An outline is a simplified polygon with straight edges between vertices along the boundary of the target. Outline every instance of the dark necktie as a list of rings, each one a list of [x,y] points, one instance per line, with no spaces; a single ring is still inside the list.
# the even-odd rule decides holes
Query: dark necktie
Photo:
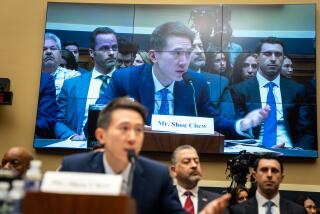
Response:
[[[267,209],[266,212],[266,214],[272,214],[272,206],[275,204],[273,202],[269,200],[269,201],[266,202],[265,205]]]
[[[184,207],[185,211],[189,214],[194,214],[194,207],[193,203],[191,199],[192,193],[188,191],[187,191],[183,194],[187,196]]]
[[[164,88],[159,91],[161,94],[161,103],[159,111],[160,116],[161,115],[169,115],[169,109],[168,94],[169,90],[166,88]]]
[[[264,132],[263,136],[262,145],[267,148],[269,148],[275,145],[276,145],[277,127],[277,114],[276,103],[275,98],[273,92],[273,87],[276,85],[272,82],[269,82],[266,86],[269,88],[267,96],[267,103],[270,107],[271,109],[267,118],[264,123]]]
[[[102,75],[98,77],[98,78],[102,80],[102,84],[100,88],[99,95],[100,98],[102,94],[104,94],[108,86],[108,79],[111,78],[107,75]]]

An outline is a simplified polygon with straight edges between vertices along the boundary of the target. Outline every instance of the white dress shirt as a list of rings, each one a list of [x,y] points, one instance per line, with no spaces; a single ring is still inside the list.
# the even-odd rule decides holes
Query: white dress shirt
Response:
[[[256,192],[256,196],[255,196],[257,200],[258,208],[258,214],[266,214],[267,208],[266,204],[269,200],[267,199],[263,196],[257,191]],[[269,201],[272,201],[273,203],[272,209],[271,210],[272,214],[280,214],[280,195],[278,192],[277,195]]]
[[[155,89],[154,99],[155,101],[154,106],[154,110],[153,114],[158,114],[160,109],[162,97],[160,90],[164,89],[162,88],[167,88],[169,92],[168,91],[167,97],[169,105],[169,114],[172,115],[174,114],[174,85],[175,81],[173,81],[170,85],[166,87],[162,85],[155,75],[153,70],[152,68],[152,73]]]
[[[86,99],[86,104],[84,118],[82,126],[82,131],[83,133],[83,128],[85,125],[87,121],[88,117],[89,106],[92,105],[94,105],[99,97],[99,94],[102,83],[103,82],[101,78],[100,80],[100,76],[103,75],[94,68],[92,72],[92,74],[89,86],[88,93]],[[115,69],[113,69],[110,73],[106,74],[106,75],[110,77],[108,80],[109,81],[112,76],[112,72],[113,73]],[[81,98],[79,99],[83,99],[85,98]]]
[[[186,191],[188,191],[192,193],[191,199],[194,207],[194,212],[195,214],[198,213],[198,190],[199,190],[198,186],[190,190],[187,190],[182,187],[181,186],[177,184],[176,186],[178,193],[179,199],[182,206],[184,209],[184,207],[187,197],[185,194]]]
[[[128,180],[131,167],[131,163],[128,164],[124,171],[119,174],[115,173],[109,164],[108,163],[106,158],[106,154],[104,153],[102,157],[103,159],[103,163],[105,171],[106,174],[117,175],[121,175],[123,177],[122,188],[122,194],[127,194],[127,192]]]
[[[281,93],[280,86],[280,75],[279,75],[272,81],[275,85],[273,88],[273,92],[275,99],[276,103],[277,119],[277,144],[280,144],[285,143],[285,147],[292,148],[292,143],[288,135],[288,131],[286,129],[284,125],[284,121],[283,110]],[[266,106],[267,102],[267,95],[269,90],[269,88],[264,86],[270,82],[270,81],[265,78],[264,78],[258,71],[256,76],[258,81],[260,94],[262,108]],[[262,123],[259,139],[263,139],[264,128],[263,124]]]

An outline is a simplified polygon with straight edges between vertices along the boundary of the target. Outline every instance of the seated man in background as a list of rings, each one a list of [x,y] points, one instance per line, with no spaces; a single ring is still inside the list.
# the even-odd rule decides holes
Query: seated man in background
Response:
[[[257,51],[259,68],[256,77],[247,80],[233,86],[233,99],[237,116],[242,117],[254,109],[263,107],[268,105],[272,108],[263,126],[258,126],[252,130],[255,139],[262,139],[262,146],[269,148],[286,148],[299,147],[305,149],[313,149],[316,142],[313,134],[309,132],[310,126],[310,122],[307,117],[307,106],[305,102],[305,90],[303,85],[289,79],[285,78],[280,75],[281,67],[283,60],[284,46],[281,40],[273,37],[269,37],[260,41]]]
[[[241,120],[236,123],[234,120],[230,120],[222,115],[214,108],[210,102],[209,91],[205,78],[200,74],[191,71],[187,71],[190,63],[190,57],[192,50],[192,45],[194,37],[194,33],[187,27],[183,24],[178,22],[169,22],[156,27],[150,38],[151,48],[149,55],[153,63],[152,65],[146,64],[123,69],[119,69],[113,74],[108,88],[97,101],[98,104],[105,104],[117,97],[125,96],[129,96],[136,100],[147,107],[149,113],[146,122],[149,126],[152,114],[194,116],[213,117],[216,130],[226,135],[226,137],[240,137],[239,134],[261,123],[268,114],[268,107],[253,111]],[[189,74],[192,84],[188,81],[183,81],[183,74]]]
[[[209,89],[210,100],[219,113],[227,117],[233,118],[235,113],[234,107],[232,99],[230,92],[228,88],[229,80],[223,76],[207,72],[204,70],[206,63],[206,56],[204,52],[203,44],[198,33],[197,32],[193,42],[193,49],[191,53],[189,69],[197,72],[201,74],[206,78]]]
[[[116,69],[128,67],[133,65],[136,55],[138,51],[138,46],[124,38],[119,38],[118,41],[118,50],[116,64]]]
[[[169,175],[168,168],[164,165],[139,155],[143,144],[144,136],[144,122],[146,118],[146,110],[142,105],[127,98],[119,98],[110,102],[108,106],[101,111],[98,118],[97,128],[95,134],[97,139],[100,144],[104,144],[104,152],[91,152],[73,155],[65,157],[61,165],[60,171],[87,172],[114,174],[122,175],[126,184],[128,184],[129,173],[132,166],[128,159],[128,151],[132,150],[138,155],[133,173],[132,193],[128,193],[136,200],[137,209],[137,213],[141,214],[158,213],[185,213],[181,206],[177,195],[172,184],[172,180]],[[203,213],[221,213],[226,206],[230,195],[225,195],[207,205]]]
[[[79,48],[79,44],[77,42],[73,41],[68,41],[63,43],[63,48],[70,51],[74,55],[76,63],[77,63],[77,71],[78,71],[82,74],[87,72],[89,71],[84,68],[80,66],[79,65],[79,55],[80,57]]]
[[[214,193],[199,189],[198,184],[202,176],[202,172],[199,157],[196,150],[192,146],[188,145],[183,145],[176,148],[172,155],[171,160],[171,164],[170,169],[171,173],[177,182],[176,189],[182,206],[186,211],[189,214],[199,213],[209,202],[219,197],[220,195]]]
[[[17,171],[18,173],[19,178],[22,178],[25,174],[26,172],[29,168],[31,160],[33,160],[33,156],[32,155],[29,151],[22,147],[12,147],[5,153],[2,159],[1,166],[0,168],[3,169],[8,169],[12,170],[13,169]]]
[[[54,34],[50,33],[45,33],[45,37],[43,50],[42,63],[42,71],[48,73],[52,75],[55,81],[56,93],[56,99],[57,99],[65,80],[77,76],[79,76],[81,73],[77,71],[73,70],[66,69],[60,66],[61,60],[61,42],[59,38]]]
[[[283,214],[302,214],[306,213],[305,208],[297,204],[287,200],[281,197],[279,193],[279,187],[284,177],[283,168],[283,164],[280,158],[270,154],[266,154],[268,155],[263,155],[255,161],[253,175],[257,183],[256,195],[244,202],[239,204],[232,207],[232,213],[237,214],[274,214],[278,213]]]
[[[293,70],[293,65],[292,61],[289,57],[285,56],[284,57],[283,62],[281,68],[281,75],[290,79],[292,78]]]

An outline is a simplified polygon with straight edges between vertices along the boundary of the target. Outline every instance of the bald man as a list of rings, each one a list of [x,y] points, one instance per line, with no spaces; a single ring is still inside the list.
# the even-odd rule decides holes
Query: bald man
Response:
[[[29,151],[22,147],[12,147],[5,153],[2,159],[1,166],[0,168],[3,169],[13,169],[17,171],[19,176],[19,177],[23,177],[29,167],[31,159],[32,160],[33,160],[33,156],[32,155]]]

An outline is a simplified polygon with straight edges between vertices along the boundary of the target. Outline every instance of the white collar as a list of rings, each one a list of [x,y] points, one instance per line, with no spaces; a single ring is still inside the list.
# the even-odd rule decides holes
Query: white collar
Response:
[[[260,191],[256,191],[256,197],[258,204],[258,206],[264,206],[269,200],[267,199],[258,192]],[[274,205],[274,206],[279,207],[280,207],[280,196],[279,191],[275,196],[274,198],[270,199],[270,201],[272,201]]]
[[[261,70],[259,71],[258,71],[256,75],[259,85],[260,88],[266,87],[264,86],[270,82],[270,81],[268,80],[260,74]],[[271,81],[272,82],[276,85],[274,86],[280,87],[280,73],[275,79]]]
[[[92,71],[92,78],[95,79],[100,76],[102,75],[106,75],[110,77],[111,78],[113,73],[115,70],[115,68],[111,69],[113,70],[107,74],[103,74],[96,70],[95,66]]]
[[[192,189],[188,190],[177,184],[176,187],[177,187],[178,195],[181,197],[186,196],[184,195],[186,191],[187,191],[191,192],[193,196],[198,197],[198,193],[199,187],[197,186]]]
[[[173,81],[170,85],[166,87],[162,85],[155,75],[154,72],[153,67],[152,70],[152,75],[154,83],[155,88],[155,92],[157,92],[164,88],[166,88],[173,94],[174,89],[174,85],[175,81]]]
[[[103,159],[103,163],[106,175],[107,174],[111,174],[116,175],[117,173],[116,174],[108,163],[106,158],[106,154],[104,152],[102,157]],[[123,175],[122,176],[125,181],[128,181],[129,174],[131,167],[131,163],[129,163],[125,169],[120,173],[117,174]]]

